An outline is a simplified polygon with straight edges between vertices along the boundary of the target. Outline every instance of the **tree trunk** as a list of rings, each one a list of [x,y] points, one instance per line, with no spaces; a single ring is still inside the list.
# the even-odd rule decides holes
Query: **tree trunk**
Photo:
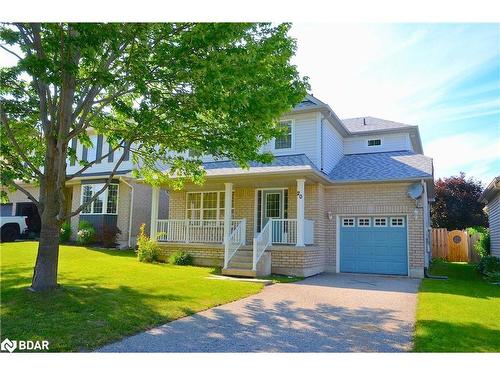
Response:
[[[51,218],[44,217],[41,221],[41,229],[37,256],[31,288],[34,291],[40,291],[51,290],[57,287],[57,277],[59,246],[59,235],[61,226],[55,217]]]

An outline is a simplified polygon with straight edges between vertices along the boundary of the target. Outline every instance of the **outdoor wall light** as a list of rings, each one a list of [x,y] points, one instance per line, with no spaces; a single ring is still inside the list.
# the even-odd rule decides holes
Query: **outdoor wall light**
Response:
[[[333,220],[333,213],[330,211],[327,212],[328,218],[330,221]]]

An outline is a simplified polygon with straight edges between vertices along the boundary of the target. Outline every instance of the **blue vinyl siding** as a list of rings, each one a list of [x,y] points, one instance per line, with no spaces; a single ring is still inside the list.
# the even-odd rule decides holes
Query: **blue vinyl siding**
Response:
[[[389,222],[390,218],[387,217],[387,227],[375,227],[373,217],[371,217],[370,227],[360,227],[356,218],[354,227],[346,227],[342,226],[342,217],[340,223],[340,272],[366,273],[400,275],[407,275],[408,271],[406,218],[404,218],[404,227],[391,227]]]

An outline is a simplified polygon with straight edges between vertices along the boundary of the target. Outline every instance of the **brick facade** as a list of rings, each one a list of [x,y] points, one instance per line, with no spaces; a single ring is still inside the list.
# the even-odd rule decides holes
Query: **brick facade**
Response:
[[[327,186],[320,183],[307,183],[305,187],[305,218],[314,221],[314,245],[305,247],[285,246],[273,246],[271,250],[272,258],[272,270],[276,273],[306,276],[325,271],[336,272],[336,215],[372,215],[376,214],[393,215],[406,215],[408,220],[409,265],[411,277],[423,277],[424,260],[423,212],[419,207],[415,217],[415,201],[407,196],[408,183],[358,184]],[[236,219],[247,218],[247,245],[251,245],[254,232],[255,208],[255,199],[256,189],[247,187],[239,187],[235,185],[234,211]],[[186,191],[170,192],[169,219],[185,219],[186,205]],[[288,186],[288,218],[296,218],[296,186]],[[223,263],[223,248],[221,244],[217,257],[213,255],[213,250],[209,255],[218,260],[217,266]],[[194,248],[194,255],[201,250]],[[182,244],[184,248],[189,249],[189,245]],[[333,219],[329,220],[329,211]]]

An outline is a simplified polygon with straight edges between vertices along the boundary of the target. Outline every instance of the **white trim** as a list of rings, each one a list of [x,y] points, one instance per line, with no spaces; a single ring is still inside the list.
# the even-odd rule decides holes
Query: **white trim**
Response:
[[[131,190],[131,197],[130,201],[129,218],[128,235],[128,239],[127,243],[129,248],[131,247],[131,240],[132,220],[133,213],[134,199],[134,187],[129,183],[127,181],[120,178],[119,181],[120,181],[127,185]]]
[[[371,227],[371,223],[372,221],[370,217],[358,217],[356,218],[357,222],[357,227],[365,228],[367,227]],[[368,225],[361,224],[360,221],[361,220],[368,220]]]
[[[388,217],[373,217],[373,227],[388,227]],[[385,224],[381,225],[380,224],[376,224],[376,220],[384,220],[385,222]]]
[[[365,140],[367,141],[366,146],[367,147],[373,148],[382,147],[382,138],[373,138]],[[380,144],[376,145],[370,145],[369,142],[371,141],[380,141]]]
[[[274,188],[255,188],[254,207],[254,224],[253,228],[254,236],[258,233],[257,230],[257,220],[261,220],[261,218],[259,218],[257,214],[258,210],[258,191],[275,190],[281,190],[283,196],[284,197],[284,191],[290,189],[287,187],[278,187]],[[264,204],[264,195],[262,196],[261,209],[261,214],[263,214]],[[284,214],[284,198],[283,199],[282,197],[282,204],[281,208],[282,210],[282,214]],[[288,195],[288,199],[290,199],[289,193]],[[261,228],[262,230],[262,226],[261,224]]]
[[[103,211],[97,213],[93,212],[94,208],[95,200],[90,206],[92,212],[85,212],[81,211],[79,215],[118,215],[119,213],[118,209],[119,205],[120,193],[119,183],[110,183],[106,189],[98,196],[102,198],[103,206]],[[115,184],[117,187],[117,189],[116,212],[112,213],[107,213],[108,191],[108,187]],[[83,194],[84,186],[99,186],[98,190],[104,186],[104,183],[85,183],[80,185],[80,205],[84,204],[83,203]],[[95,192],[94,188],[92,188],[92,197]]]
[[[287,148],[276,148],[276,138],[273,138],[271,142],[272,147],[271,147],[273,151],[281,152],[284,151],[291,151],[295,149],[296,132],[296,128],[295,119],[288,119],[286,120],[282,120],[278,121],[281,123],[285,123],[290,122],[291,136],[291,147]]]
[[[405,227],[405,220],[404,215],[402,216],[394,216],[390,217],[390,227]],[[396,224],[397,225],[393,225],[393,219],[396,220],[401,219],[403,220],[402,225]],[[407,218],[406,221],[407,223]]]
[[[222,220],[225,218],[220,218],[220,212],[222,208],[220,206],[220,193],[225,193],[225,190],[206,190],[201,191],[185,191],[185,212],[184,219],[189,220],[195,222],[200,222],[200,223],[204,220],[211,221]],[[217,207],[215,208],[216,212],[216,219],[203,219],[203,212],[204,211],[203,204],[203,195],[206,193],[217,193]],[[200,208],[195,210],[200,210],[200,219],[191,219],[188,215],[188,209],[189,211],[188,202],[188,194],[197,194],[199,193],[201,194],[200,203]],[[233,188],[231,199],[233,199],[234,191]],[[210,209],[204,209],[207,210],[215,210],[212,208]],[[234,207],[231,208],[234,210]]]
[[[336,273],[340,273],[340,215],[336,215]]]
[[[342,227],[355,227],[356,225],[356,218],[354,217],[342,217],[341,223],[342,221]],[[352,220],[352,225],[345,225],[344,220]]]
[[[345,214],[340,215],[336,215],[336,242],[335,247],[336,245],[336,272],[340,274],[340,260],[341,256],[340,245],[340,218],[345,216]],[[409,242],[409,214],[403,214],[402,215],[394,216],[392,217],[401,217],[405,219],[407,224],[406,225],[406,235],[407,269],[407,273],[406,277],[410,277],[410,265]],[[357,215],[368,216],[373,216],[373,214],[352,214],[347,217],[356,217]],[[383,275],[385,274],[380,274]]]
[[[316,165],[318,165],[320,170],[323,170],[324,167],[323,162],[323,117],[320,111],[316,115],[316,141],[317,153],[316,158],[317,156],[317,161]]]

